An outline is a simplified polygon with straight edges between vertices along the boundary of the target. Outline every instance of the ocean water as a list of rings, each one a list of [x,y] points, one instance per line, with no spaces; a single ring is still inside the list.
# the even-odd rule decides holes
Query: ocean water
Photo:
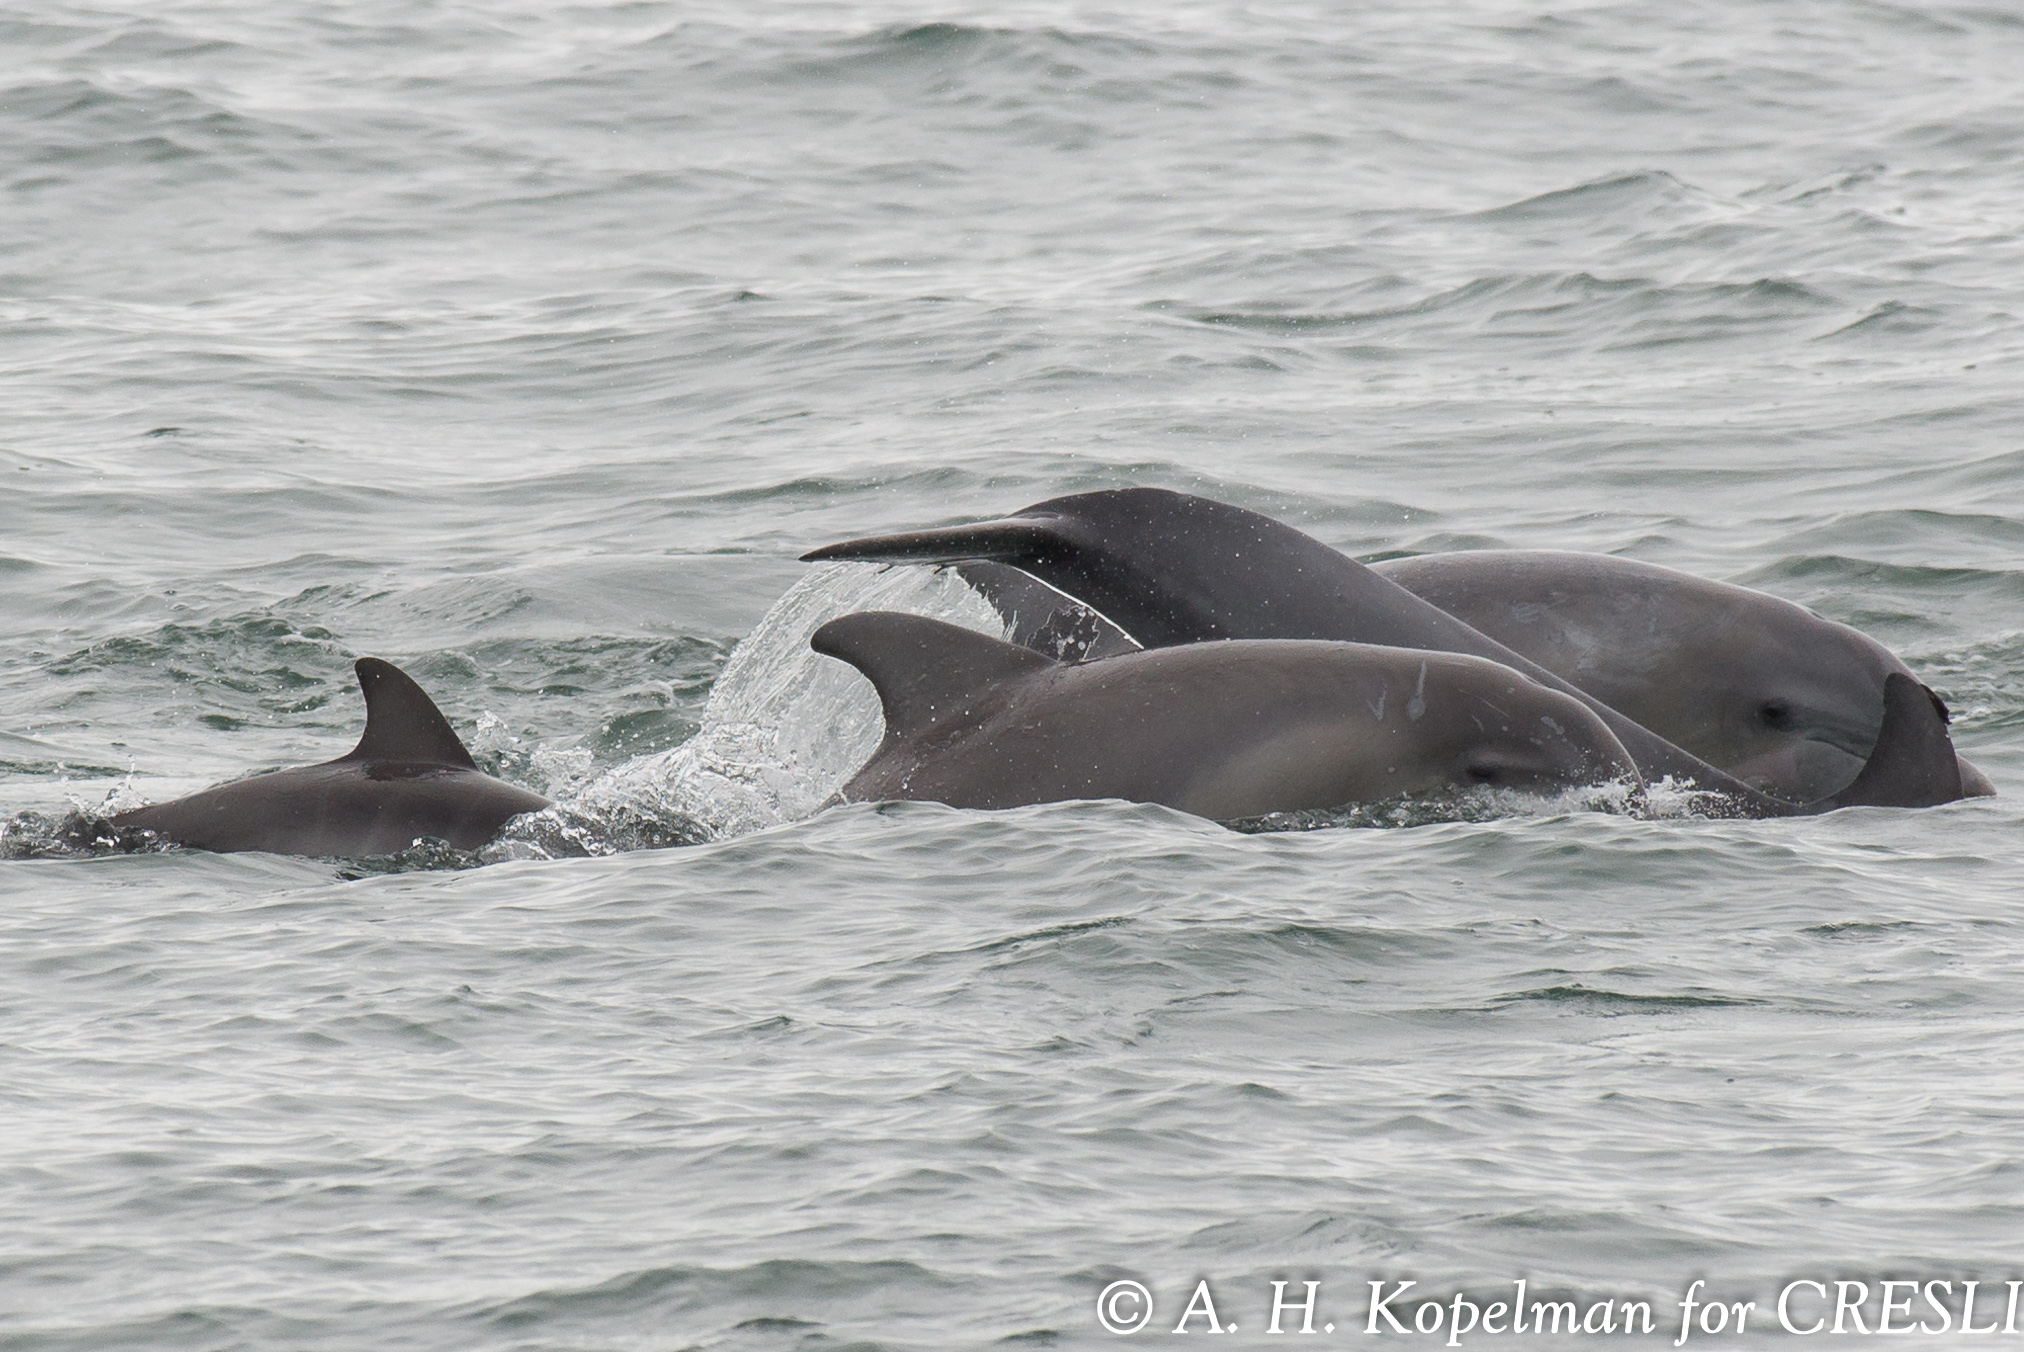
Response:
[[[2024,1272],[2024,440],[2024,16],[2000,3],[1212,4],[211,2],[0,7],[0,908],[0,1349],[825,1349],[1110,1346],[1098,1294],[1138,1281],[1156,1315],[1131,1342],[1166,1344],[1206,1280],[1226,1344],[1566,1346],[1623,1336],[1366,1331],[1373,1279],[1460,1312],[1515,1290],[1650,1304],[1669,1347],[1682,1298],[1755,1303],[1742,1342],[1790,1345],[1770,1311],[1793,1281],[1862,1281],[1873,1328],[1885,1279],[1982,1283],[1980,1327]],[[1649,820],[1555,808],[1414,826],[1244,834],[1153,807],[1078,803],[983,815],[917,804],[818,809],[879,733],[863,682],[800,646],[825,616],[877,604],[988,622],[953,576],[795,562],[841,537],[994,515],[1058,494],[1134,483],[1197,491],[1273,514],[1360,558],[1484,546],[1607,550],[1769,590],[1875,634],[1950,701],[1957,744],[1997,782],[1997,799],[1772,822]],[[349,660],[364,652],[398,661],[429,688],[487,766],[563,802],[481,855],[338,861],[101,850],[76,814],[342,752],[361,719]],[[1317,1284],[1315,1334],[1266,1333],[1275,1281]]]

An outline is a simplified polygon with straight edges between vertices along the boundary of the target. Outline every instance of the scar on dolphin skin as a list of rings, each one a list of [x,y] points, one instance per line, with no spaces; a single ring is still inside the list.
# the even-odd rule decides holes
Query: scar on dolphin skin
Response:
[[[365,731],[353,751],[333,761],[271,772],[217,786],[182,798],[121,813],[109,819],[116,828],[145,830],[180,846],[220,852],[257,851],[307,856],[354,856],[397,853],[424,837],[438,838],[463,851],[488,844],[511,817],[549,807],[547,798],[482,773],[433,701],[410,676],[379,658],[363,657],[354,664],[368,710]]]
[[[1013,566],[1089,607],[1145,649],[1223,639],[1322,639],[1474,655],[1498,662],[1583,702],[1609,725],[1649,779],[1664,776],[1722,795],[1737,815],[1756,817],[1810,815],[1852,805],[1927,806],[1961,797],[1961,771],[1942,720],[1891,701],[1886,680],[1882,730],[1861,772],[1841,790],[1800,804],[1766,793],[1693,755],[1565,679],[1319,541],[1256,512],[1168,490],[1140,488],[1073,495],[1042,502],[1008,517],[971,525],[854,540],[813,550],[803,559],[974,565],[978,561]]]

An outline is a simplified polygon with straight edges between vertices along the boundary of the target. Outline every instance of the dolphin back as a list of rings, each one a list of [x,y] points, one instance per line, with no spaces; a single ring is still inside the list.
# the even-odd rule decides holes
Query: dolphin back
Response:
[[[381,659],[364,657],[354,665],[368,709],[366,729],[352,752],[333,761],[258,775],[114,816],[114,826],[151,831],[177,845],[220,852],[254,851],[311,856],[354,856],[397,853],[423,837],[441,838],[457,849],[474,850],[490,841],[511,817],[550,806],[546,798],[482,773],[431,698],[407,674]]]

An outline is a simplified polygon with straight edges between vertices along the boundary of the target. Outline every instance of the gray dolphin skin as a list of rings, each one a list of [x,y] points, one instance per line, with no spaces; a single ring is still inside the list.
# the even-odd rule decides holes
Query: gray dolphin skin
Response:
[[[848,662],[873,681],[887,726],[880,748],[841,791],[845,801],[918,800],[985,809],[1105,797],[1158,804],[1220,821],[1363,803],[1450,787],[1494,785],[1541,793],[1617,781],[1640,786],[1634,761],[1600,719],[1579,702],[1496,663],[1466,656],[1344,643],[1269,640],[1172,647],[1071,664],[939,620],[888,612],[865,612],[828,622],[810,639],[813,650]]]
[[[1880,736],[1864,772],[1840,792],[1805,803],[1792,803],[1751,786],[1687,752],[1540,665],[1337,551],[1262,514],[1169,490],[1140,488],[1089,493],[1049,500],[994,521],[843,542],[812,551],[803,559],[935,563],[997,562],[1012,565],[1086,604],[1147,649],[1225,639],[1318,639],[1461,653],[1499,662],[1585,703],[1610,726],[1649,779],[1665,775],[1719,793],[1743,816],[1808,815],[1854,805],[1923,806],[1960,798],[1959,773],[1936,698],[1923,717],[1936,727],[1915,727],[1921,715],[1901,709],[1893,737]],[[1933,764],[1935,740],[1945,748],[1945,768]]]
[[[410,677],[389,663],[368,656],[354,664],[367,705],[366,729],[354,751],[331,762],[262,774],[112,817],[115,827],[145,829],[186,847],[222,852],[253,851],[312,856],[353,856],[398,853],[423,837],[436,837],[461,850],[473,850],[489,842],[510,817],[548,807],[546,798],[482,773],[434,703]]]
[[[1888,674],[1912,674],[1890,650],[1860,632],[1769,594],[1618,556],[1557,551],[1487,550],[1417,556],[1374,563],[1372,569],[1699,757],[1768,792],[1799,801],[1830,795],[1852,781],[1875,746]],[[1961,759],[1963,790],[1971,796],[1995,793],[1985,774]]]

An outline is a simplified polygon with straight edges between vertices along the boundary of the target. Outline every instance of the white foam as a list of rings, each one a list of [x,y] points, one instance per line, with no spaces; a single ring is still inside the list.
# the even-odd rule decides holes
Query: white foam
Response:
[[[995,612],[952,571],[915,566],[874,568],[860,563],[817,566],[779,600],[735,650],[714,686],[695,737],[672,749],[635,758],[586,783],[557,814],[578,821],[636,821],[642,818],[691,823],[700,838],[725,838],[808,816],[828,801],[874,750],[884,730],[879,704],[869,681],[844,663],[813,653],[808,639],[822,624],[841,615],[879,609],[924,614],[1002,637],[1005,629]]]

